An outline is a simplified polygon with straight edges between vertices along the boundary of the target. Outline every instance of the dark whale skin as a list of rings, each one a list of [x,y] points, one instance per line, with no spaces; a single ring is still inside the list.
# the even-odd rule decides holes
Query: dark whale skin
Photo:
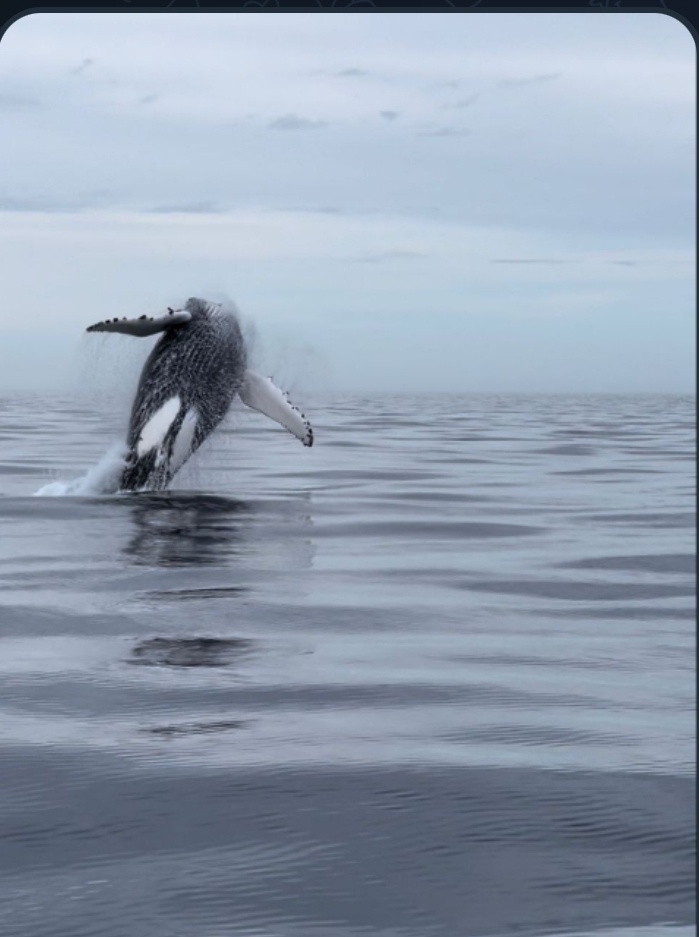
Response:
[[[152,350],[142,370],[137,391],[132,407],[127,438],[128,453],[120,484],[122,491],[149,490],[163,490],[168,486],[179,465],[173,470],[170,463],[174,444],[187,412],[194,407],[198,417],[189,455],[199,447],[224,418],[243,381],[247,363],[247,352],[238,320],[233,312],[197,299],[190,299],[184,307],[191,315],[191,320],[167,329]],[[179,409],[161,444],[139,454],[137,450],[142,431],[149,420],[166,402],[179,396]]]

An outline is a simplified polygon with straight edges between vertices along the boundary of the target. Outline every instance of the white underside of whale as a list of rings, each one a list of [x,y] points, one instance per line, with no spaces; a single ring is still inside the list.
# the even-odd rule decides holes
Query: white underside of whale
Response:
[[[179,413],[181,402],[179,396],[174,396],[166,401],[149,419],[144,425],[137,442],[136,448],[137,454],[140,457],[152,449],[162,444],[170,427]]]
[[[179,396],[174,396],[165,402],[144,425],[136,446],[137,455],[141,457],[151,450],[157,448],[156,466],[162,465],[166,458],[166,454],[163,443],[173,423],[180,412],[181,402]],[[186,413],[174,442],[168,466],[169,472],[174,475],[191,454],[193,441],[198,421],[198,412],[192,407]]]

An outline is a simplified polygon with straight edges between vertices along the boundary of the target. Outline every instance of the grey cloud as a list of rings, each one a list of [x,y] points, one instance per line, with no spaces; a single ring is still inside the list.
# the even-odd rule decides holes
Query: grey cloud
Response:
[[[358,68],[349,68],[338,71],[334,74],[339,77],[363,77],[368,75],[369,73],[365,70]]]
[[[319,214],[340,216],[346,214],[345,209],[335,206],[293,205],[291,206],[282,204],[280,205],[273,205],[263,210],[273,212],[279,211],[306,214]]]
[[[561,73],[548,73],[522,78],[503,79],[498,82],[498,87],[505,88],[510,88],[543,83],[555,80],[561,78]]]
[[[380,116],[386,120],[391,122],[397,119],[399,115],[399,112],[391,110],[380,110]]]
[[[71,74],[76,75],[82,74],[84,71],[94,64],[94,60],[91,58],[84,58],[78,66],[71,70]]]
[[[280,130],[303,130],[320,129],[327,126],[327,122],[322,120],[315,120],[299,117],[294,114],[288,114],[273,120],[268,126],[269,129]]]
[[[46,206],[47,202],[43,202],[39,199],[19,199],[11,197],[0,197],[0,211],[25,211],[29,212],[46,210]]]
[[[475,93],[451,103],[447,103],[443,104],[441,109],[447,111],[457,109],[464,109],[473,105],[481,97],[480,93]]]
[[[383,263],[388,261],[397,260],[422,259],[428,256],[426,253],[408,250],[394,250],[390,251],[386,251],[368,252],[352,259],[354,263]]]
[[[93,189],[86,191],[79,192],[76,197],[76,201],[83,205],[88,205],[103,204],[114,200],[117,194],[111,189],[102,187],[102,188]]]
[[[458,129],[460,128],[446,126],[439,128],[422,130],[418,132],[418,136],[433,137],[450,137],[470,134],[472,132],[467,129]]]
[[[526,258],[528,259],[491,259],[489,263],[502,264],[531,264],[554,265],[574,263],[576,261],[560,259],[537,258],[533,259]]]
[[[179,213],[186,214],[217,214],[226,211],[224,207],[210,200],[199,201],[175,204],[163,205],[152,208],[150,211],[154,213],[161,214]]]
[[[43,106],[41,100],[34,98],[20,95],[6,94],[0,94],[0,110],[8,110],[34,108]]]
[[[143,96],[139,99],[139,104],[144,105],[148,104],[153,103],[158,100],[160,96],[156,93],[151,93]]]
[[[109,206],[119,200],[119,194],[112,189],[106,188],[94,189],[79,191],[66,197],[56,198],[41,194],[27,194],[19,196],[4,195],[0,194],[0,211],[57,213],[68,212],[79,212],[91,208]]]
[[[612,260],[607,262],[614,265],[628,266],[631,267],[639,265],[637,261],[627,260]]]
[[[49,213],[53,212],[78,211],[88,207],[88,202],[83,198],[77,197],[71,200],[57,200],[41,196],[30,196],[17,198],[10,196],[4,197],[0,196],[0,211],[29,212],[44,212]]]
[[[467,97],[459,100],[453,105],[456,108],[464,108],[468,107],[472,105],[479,99],[480,95],[479,93],[475,93]]]

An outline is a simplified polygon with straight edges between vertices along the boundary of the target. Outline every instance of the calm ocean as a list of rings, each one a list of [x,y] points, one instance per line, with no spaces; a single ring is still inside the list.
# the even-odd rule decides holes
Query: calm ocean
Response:
[[[211,438],[165,494],[98,495],[126,421],[124,407],[31,396],[0,399],[0,934],[4,937],[493,937],[556,934],[688,937],[695,918],[695,399],[676,396],[382,396],[303,400],[317,436],[311,451],[258,414],[237,413]]]

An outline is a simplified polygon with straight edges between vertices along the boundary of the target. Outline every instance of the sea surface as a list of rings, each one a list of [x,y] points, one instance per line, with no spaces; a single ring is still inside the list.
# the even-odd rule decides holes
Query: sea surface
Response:
[[[579,934],[624,937],[689,937],[695,917],[695,399],[681,396],[358,396],[300,400],[317,433],[310,450],[261,415],[236,410],[163,494],[100,495],[101,485],[113,470],[128,411],[81,397],[19,396],[0,398],[0,936],[23,937],[469,937]]]

